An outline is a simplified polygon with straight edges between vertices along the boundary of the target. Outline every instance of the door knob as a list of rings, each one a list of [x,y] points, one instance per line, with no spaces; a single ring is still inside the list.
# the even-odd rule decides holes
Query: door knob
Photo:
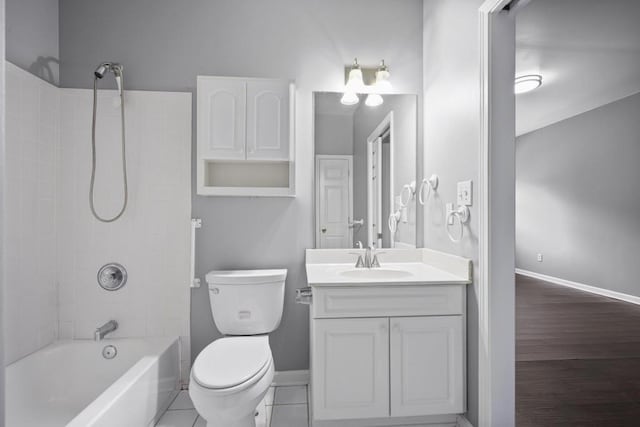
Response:
[[[326,227],[322,227],[321,229],[322,233],[326,233],[327,229]]]

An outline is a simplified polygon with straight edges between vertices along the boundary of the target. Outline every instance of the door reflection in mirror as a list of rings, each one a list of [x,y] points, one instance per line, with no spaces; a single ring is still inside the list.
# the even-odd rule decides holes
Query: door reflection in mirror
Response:
[[[316,92],[314,96],[315,180],[315,234],[316,248],[350,248],[358,246],[359,241],[365,246],[392,248],[411,248],[416,246],[416,199],[415,194],[417,135],[417,95],[384,95],[384,104],[372,108],[362,103],[348,107],[340,103],[341,93]]]

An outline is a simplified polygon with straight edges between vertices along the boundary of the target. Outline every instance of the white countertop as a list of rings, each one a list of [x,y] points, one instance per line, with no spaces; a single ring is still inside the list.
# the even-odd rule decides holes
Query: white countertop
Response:
[[[405,249],[401,250],[385,249],[379,254],[380,268],[355,268],[356,256],[353,249],[343,250],[309,249],[307,253],[306,271],[308,284],[312,286],[321,286],[388,285],[422,285],[447,284],[458,285],[471,283],[471,260],[427,249]]]

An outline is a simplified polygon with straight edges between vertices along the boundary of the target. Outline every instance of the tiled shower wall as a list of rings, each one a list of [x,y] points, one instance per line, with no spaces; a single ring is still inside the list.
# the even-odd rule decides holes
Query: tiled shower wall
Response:
[[[6,257],[4,312],[5,350],[5,363],[10,363],[52,342],[58,333],[55,253],[56,249],[56,155],[59,139],[59,89],[9,63],[6,63],[6,212],[6,223],[4,241]]]
[[[181,336],[183,350],[184,374],[188,373],[189,351],[189,277],[191,193],[191,94],[129,91],[125,92],[126,122],[126,143],[129,201],[124,216],[112,223],[102,223],[91,215],[88,198],[91,169],[91,132],[92,90],[61,89],[61,135],[58,156],[58,232],[59,338],[90,339],[96,327],[111,319],[118,321],[119,327],[113,337],[162,336]],[[121,128],[119,98],[114,91],[101,91],[98,99],[97,150],[96,180],[94,197],[96,210],[104,217],[111,217],[119,211],[122,203]],[[99,268],[110,261],[122,264],[128,270],[128,282],[121,290],[114,292],[105,291],[97,285],[96,275]]]
[[[57,339],[91,339],[96,327],[112,318],[120,323],[114,337],[181,336],[184,379],[188,379],[189,358],[189,276],[191,193],[191,94],[125,91],[127,160],[129,203],[122,218],[107,225],[94,219],[89,208],[89,183],[91,171],[91,132],[92,90],[57,89],[7,62],[7,235],[5,239],[7,258],[5,309],[8,364]],[[97,143],[98,162],[96,171],[95,204],[99,213],[108,218],[120,209],[122,198],[122,176],[120,136],[120,111],[114,91],[100,91],[98,110]],[[119,262],[128,270],[128,282],[120,291],[108,292],[98,286],[96,276],[99,266],[109,262]]]

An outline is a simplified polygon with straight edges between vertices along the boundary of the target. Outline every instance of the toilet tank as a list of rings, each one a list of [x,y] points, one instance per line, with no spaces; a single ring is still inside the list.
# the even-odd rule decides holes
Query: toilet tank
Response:
[[[209,292],[211,308],[214,321],[219,331],[226,335],[250,335],[270,333],[278,327],[282,318],[285,282],[287,269],[277,269],[275,270],[235,270],[211,271],[206,276]]]

